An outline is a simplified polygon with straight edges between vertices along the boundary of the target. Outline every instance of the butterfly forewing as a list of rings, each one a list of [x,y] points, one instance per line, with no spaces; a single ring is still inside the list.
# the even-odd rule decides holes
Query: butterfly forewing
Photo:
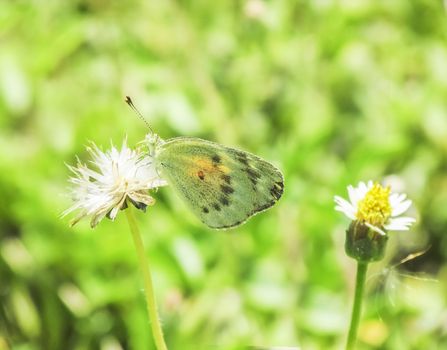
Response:
[[[168,140],[158,150],[155,157],[158,167],[163,175],[173,187],[177,189],[181,197],[185,200],[196,215],[207,225],[213,228],[228,228],[236,226],[246,221],[249,217],[274,205],[282,195],[284,186],[282,173],[271,164],[250,153],[223,146],[219,144],[195,138],[188,138],[181,137]]]

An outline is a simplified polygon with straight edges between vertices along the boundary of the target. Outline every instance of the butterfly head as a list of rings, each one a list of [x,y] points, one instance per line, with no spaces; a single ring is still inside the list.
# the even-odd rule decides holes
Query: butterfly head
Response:
[[[164,142],[164,140],[160,138],[158,134],[151,132],[146,135],[144,140],[143,143],[148,149],[149,156],[154,157],[155,157],[159,148]]]

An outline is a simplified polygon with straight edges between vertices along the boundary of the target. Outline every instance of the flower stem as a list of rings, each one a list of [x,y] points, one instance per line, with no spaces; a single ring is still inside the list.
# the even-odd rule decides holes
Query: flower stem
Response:
[[[144,247],[141,237],[133,211],[132,205],[129,205],[127,209],[125,210],[137,253],[140,267],[144,281],[144,288],[148,313],[149,315],[152,332],[157,350],[167,350],[163,335],[162,329],[160,324],[154,292],[151,274],[149,267],[149,262],[145,254]]]
[[[366,278],[366,275],[368,264],[367,262],[360,262],[359,260],[357,267],[357,272],[356,281],[354,302],[352,311],[351,322],[347,341],[346,350],[351,350],[355,348],[357,337],[357,333],[361,312],[362,300]]]

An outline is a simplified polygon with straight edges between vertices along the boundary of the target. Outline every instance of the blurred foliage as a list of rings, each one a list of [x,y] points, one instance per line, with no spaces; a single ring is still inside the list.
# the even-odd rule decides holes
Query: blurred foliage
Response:
[[[73,164],[77,155],[86,160],[85,145],[91,139],[106,149],[111,141],[119,145],[126,134],[131,145],[143,139],[147,130],[122,101],[129,94],[154,128],[164,138],[182,135],[201,137],[249,150],[275,163],[285,171],[286,191],[278,206],[229,232],[213,232],[202,225],[168,187],[156,192],[157,204],[138,217],[152,264],[162,320],[170,349],[239,349],[248,346],[297,346],[304,350],[341,348],[346,340],[356,263],[344,255],[343,246],[347,219],[333,210],[333,194],[346,195],[346,186],[365,179],[384,180],[414,200],[413,214],[419,223],[409,231],[392,234],[385,262],[372,265],[361,328],[359,349],[447,349],[447,62],[446,13],[441,1],[418,0],[206,1],[2,0],[0,10],[0,349],[32,350],[37,349],[153,349],[136,257],[124,216],[119,215],[116,222],[104,221],[93,231],[85,221],[72,229],[57,215],[71,203],[64,194],[69,173],[63,162]],[[387,269],[410,253],[429,248],[423,256]]]

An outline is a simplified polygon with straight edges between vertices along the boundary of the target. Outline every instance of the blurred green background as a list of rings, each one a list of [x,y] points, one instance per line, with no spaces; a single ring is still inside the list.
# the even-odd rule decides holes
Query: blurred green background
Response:
[[[124,215],[120,214],[115,222],[105,220],[93,231],[86,220],[71,229],[58,215],[71,204],[66,195],[69,172],[64,163],[75,164],[75,155],[86,161],[85,143],[90,139],[106,150],[112,141],[119,146],[126,134],[132,146],[144,138],[147,129],[122,100],[129,94],[161,137],[197,136],[251,151],[273,162],[285,172],[286,190],[279,204],[231,232],[211,231],[198,221],[168,186],[156,192],[157,204],[138,218],[152,266],[163,325],[169,349],[241,349],[247,346],[296,346],[303,350],[343,348],[349,320],[356,263],[344,255],[344,233],[349,221],[334,210],[333,195],[346,196],[346,185],[369,179],[391,183],[394,190],[406,192],[414,202],[411,212],[418,220],[409,232],[392,233],[385,261],[371,265],[358,349],[447,349],[447,60],[446,13],[442,1],[417,0],[209,1],[1,0],[0,11],[0,349],[32,350],[37,349],[153,349],[135,251]],[[399,264],[407,255],[429,249],[418,258]]]

